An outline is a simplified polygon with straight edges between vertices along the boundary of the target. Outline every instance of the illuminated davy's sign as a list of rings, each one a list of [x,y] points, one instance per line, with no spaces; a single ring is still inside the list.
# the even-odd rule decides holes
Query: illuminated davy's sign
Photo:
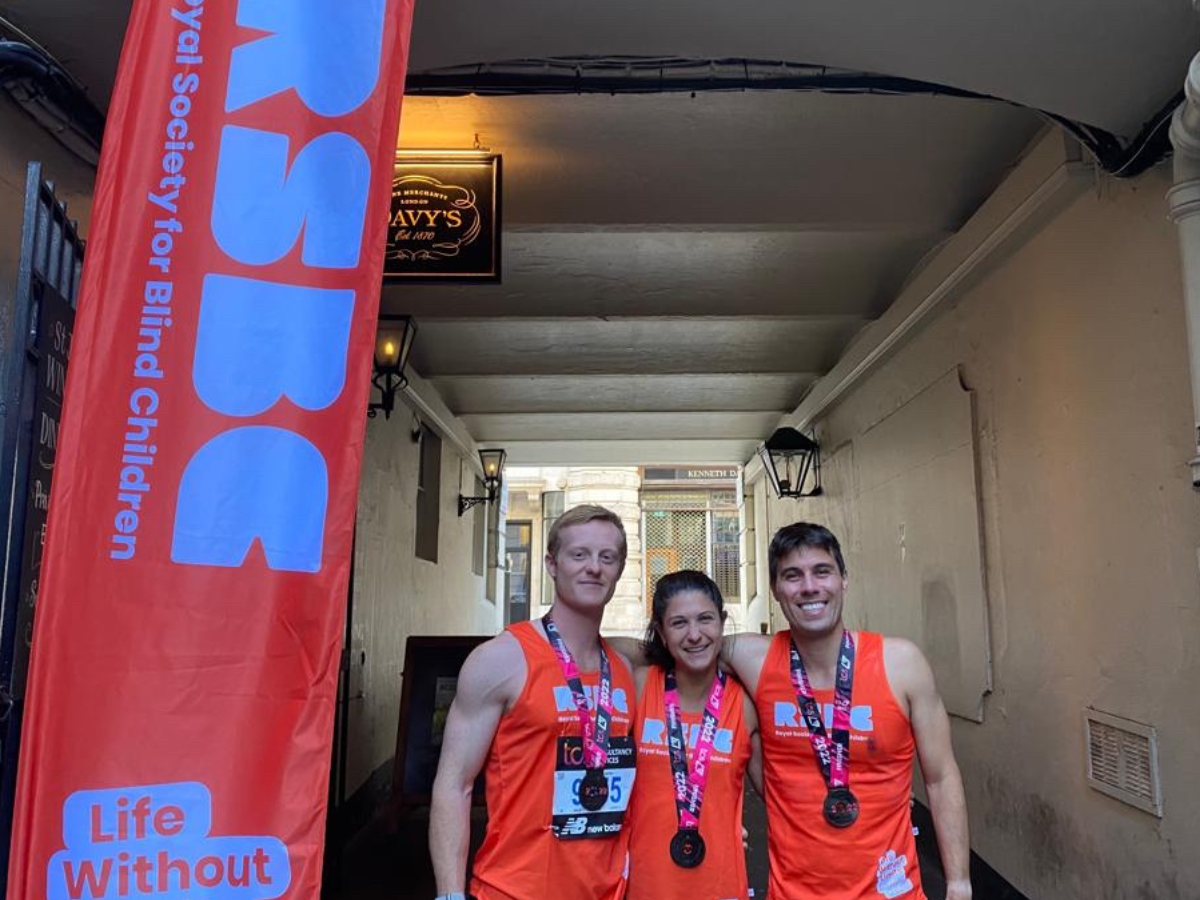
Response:
[[[385,260],[384,280],[500,282],[501,278],[501,159],[500,155],[466,152],[456,153],[398,154],[395,168]]]

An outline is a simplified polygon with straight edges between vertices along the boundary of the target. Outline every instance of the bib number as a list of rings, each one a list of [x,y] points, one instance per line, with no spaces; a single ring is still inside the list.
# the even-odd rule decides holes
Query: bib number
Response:
[[[561,737],[558,742],[552,804],[552,831],[557,838],[564,840],[611,837],[620,833],[635,778],[636,753],[632,736],[614,737],[610,738],[605,776],[608,787],[608,798],[600,809],[589,812],[580,803],[579,792],[586,770],[583,763],[582,740],[577,737]]]

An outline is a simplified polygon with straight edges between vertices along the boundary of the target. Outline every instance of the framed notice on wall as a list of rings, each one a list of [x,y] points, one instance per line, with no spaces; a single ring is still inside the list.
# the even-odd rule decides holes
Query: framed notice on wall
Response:
[[[438,281],[499,282],[501,278],[501,157],[496,154],[464,151],[460,153],[398,154],[396,159],[385,258],[384,281]]]

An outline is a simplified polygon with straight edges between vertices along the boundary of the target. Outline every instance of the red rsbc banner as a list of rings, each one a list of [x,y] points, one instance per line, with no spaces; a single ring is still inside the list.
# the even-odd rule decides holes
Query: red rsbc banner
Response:
[[[127,34],[104,143],[69,375],[32,656],[8,896],[14,900],[81,900],[153,897],[228,900],[318,896],[337,673],[392,174],[413,0],[136,0]]]

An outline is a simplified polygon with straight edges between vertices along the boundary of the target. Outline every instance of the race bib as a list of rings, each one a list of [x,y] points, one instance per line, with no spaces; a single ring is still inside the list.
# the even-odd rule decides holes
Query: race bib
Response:
[[[558,741],[554,783],[551,829],[554,835],[561,840],[612,837],[621,831],[635,777],[636,751],[632,736],[613,736],[609,741],[605,771],[608,787],[608,797],[604,806],[592,813],[584,809],[579,798],[580,786],[586,771],[582,741],[580,737],[561,737]]]

